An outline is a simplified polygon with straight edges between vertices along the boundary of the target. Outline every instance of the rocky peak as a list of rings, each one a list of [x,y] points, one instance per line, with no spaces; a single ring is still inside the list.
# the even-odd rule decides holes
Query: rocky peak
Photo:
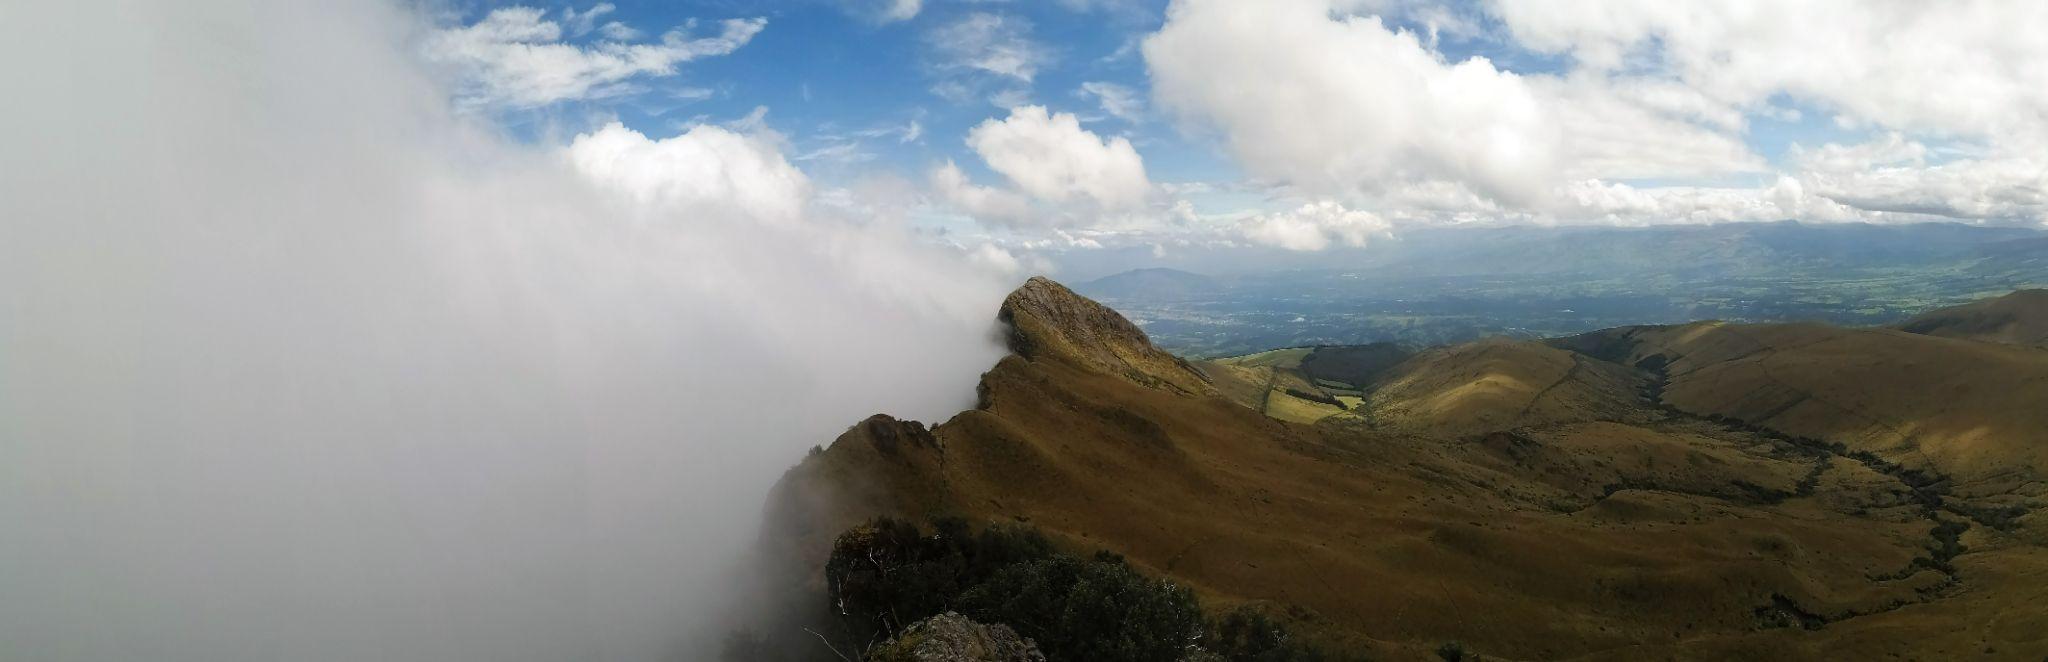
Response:
[[[1116,312],[1044,277],[1033,277],[1005,299],[998,317],[1011,327],[1008,340],[1011,351],[1031,361],[1058,360],[1127,378],[1145,386],[1192,394],[1213,392],[1208,378],[1185,361],[1155,347],[1143,331]]]
[[[877,452],[885,456],[894,456],[902,453],[923,450],[943,451],[940,442],[921,422],[901,420],[884,414],[876,414],[864,420],[847,431],[840,439],[856,438],[864,440]]]

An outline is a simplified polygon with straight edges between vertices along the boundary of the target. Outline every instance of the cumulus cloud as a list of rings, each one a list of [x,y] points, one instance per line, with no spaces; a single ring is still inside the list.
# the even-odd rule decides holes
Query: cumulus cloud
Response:
[[[2017,137],[2036,142],[2048,136],[2043,119],[2048,100],[2048,43],[2037,37],[2048,30],[2048,5],[2028,0],[1972,0],[1949,3],[1818,0],[1799,2],[1650,3],[1609,0],[1554,2],[1495,0],[1488,5],[1520,44],[1539,51],[1569,54],[1585,71],[1609,74],[1642,69],[1680,82],[1716,102],[1737,107],[1757,107],[1782,94],[1857,121],[1895,129],[2008,140]]]
[[[950,161],[932,171],[929,178],[931,186],[943,202],[981,221],[997,225],[1010,226],[1031,225],[1033,220],[1045,220],[1050,215],[1038,214],[1028,199],[1012,191],[977,185],[955,164]]]
[[[1254,6],[1222,0],[1177,0],[1143,47],[1156,102],[1197,132],[1213,130],[1250,174],[1293,197],[1340,199],[1398,221],[1650,222],[1775,219],[1910,220],[1941,218],[2013,223],[2048,223],[2038,200],[2048,165],[2048,44],[2030,36],[2048,30],[2048,6],[2016,0],[1927,3],[1800,2],[1652,3],[1594,0],[1557,3],[1496,0],[1470,10],[1417,0],[1283,0]],[[1753,116],[1793,121],[1804,106],[1829,114],[1843,127],[1884,131],[1869,144],[1798,149],[1775,165],[1755,153],[1747,138]],[[1519,75],[1483,58],[1449,62],[1436,51],[1439,31],[1569,57],[1564,72]],[[1943,160],[1904,133],[1961,145]],[[1394,15],[1427,29],[1422,35],[1397,29],[1372,13]],[[1761,177],[1774,183],[1748,188],[1691,184]],[[1857,151],[1904,151],[1873,159]]]
[[[810,183],[804,174],[785,160],[770,137],[743,134],[717,126],[699,125],[678,136],[655,140],[614,121],[593,132],[576,136],[567,149],[568,160],[580,171],[611,190],[649,207],[671,207],[740,215],[765,222],[790,223],[803,219],[804,203],[810,196]]]
[[[1152,76],[1154,96],[1162,106],[1192,121],[1219,129],[1233,154],[1256,175],[1331,194],[1353,194],[1404,181],[1441,179],[1463,182],[1491,197],[1520,201],[1534,199],[1557,168],[1561,152],[1553,116],[1526,80],[1479,57],[1454,64],[1443,60],[1411,34],[1390,29],[1376,16],[1336,16],[1329,0],[1282,0],[1260,4],[1221,0],[1181,0],[1170,7],[1167,22],[1141,48]]]
[[[1240,221],[1240,231],[1243,237],[1253,242],[1295,251],[1320,251],[1335,245],[1364,248],[1372,237],[1390,234],[1392,225],[1371,212],[1349,209],[1334,201],[1319,201],[1302,206],[1294,210],[1259,215]]]
[[[1002,354],[990,318],[1011,281],[955,248],[919,243],[897,218],[840,219],[771,197],[805,198],[805,183],[770,142],[744,129],[699,127],[672,137],[602,127],[569,144],[509,144],[479,117],[450,108],[450,91],[417,60],[419,18],[392,3],[217,0],[179,3],[71,2],[12,5],[0,27],[0,78],[30,104],[7,104],[0,134],[0,442],[1,642],[18,659],[575,660],[711,659],[696,637],[721,635],[741,596],[726,583],[755,535],[767,486],[807,449],[875,411],[931,420],[970,405],[975,377]]]
[[[1801,177],[1815,194],[1861,211],[2017,223],[2048,223],[2048,165],[2035,158],[2016,156],[1962,159],[1929,166],[1910,156],[1900,160],[1875,161],[1862,168],[1835,167],[1811,169],[1801,173]],[[1900,154],[1890,154],[1891,159],[1900,159]]]
[[[1559,136],[1560,159],[1546,184],[1553,186],[1563,180],[1598,179],[1708,179],[1768,172],[1770,166],[1750,149],[1739,132],[1746,122],[1741,112],[1713,103],[1687,87],[1665,81],[1635,78],[1612,79],[1582,75],[1561,77],[1531,77],[1527,79],[1555,123],[1550,129]]]
[[[1078,119],[1070,113],[1051,113],[1042,106],[1017,107],[1003,120],[989,119],[971,129],[966,143],[995,171],[1005,176],[1022,191],[1046,202],[1063,203],[1085,200],[1105,208],[1126,209],[1143,204],[1153,188],[1146,175],[1142,159],[1127,139],[1120,137],[1105,139],[1081,127]]]
[[[700,58],[728,54],[742,47],[766,26],[766,18],[732,19],[719,22],[715,36],[693,36],[695,21],[663,35],[659,43],[630,43],[609,39],[586,47],[564,42],[564,25],[545,18],[542,10],[528,7],[510,7],[494,10],[473,24],[437,30],[422,45],[426,57],[453,68],[464,84],[462,96],[472,103],[518,107],[540,106],[561,101],[608,96],[628,90],[627,83],[636,77],[675,75],[677,65]],[[567,13],[570,36],[590,31],[588,24],[609,11],[609,5],[599,5],[582,13]],[[630,28],[605,26],[607,37],[630,36]]]

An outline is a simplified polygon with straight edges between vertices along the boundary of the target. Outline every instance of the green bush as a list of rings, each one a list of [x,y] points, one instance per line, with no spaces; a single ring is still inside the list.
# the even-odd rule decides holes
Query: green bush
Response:
[[[1058,552],[1043,535],[1023,526],[990,526],[976,533],[963,519],[934,520],[929,535],[913,523],[884,518],[850,529],[837,538],[825,572],[832,609],[842,623],[837,639],[847,650],[862,651],[889,638],[915,622],[951,610],[981,623],[1006,625],[1035,642],[1049,659],[1112,662],[1175,662],[1200,652],[1232,662],[1320,662],[1331,657],[1292,638],[1284,626],[1256,610],[1240,607],[1208,625],[1192,592],[1171,582],[1149,578],[1129,566],[1122,557],[1103,550],[1086,559]]]
[[[1282,624],[1273,620],[1263,612],[1250,607],[1240,607],[1225,613],[1213,626],[1204,641],[1205,648],[1232,662],[1320,662],[1326,658],[1321,652],[1294,639]]]
[[[892,634],[917,621],[950,610],[963,592],[1005,566],[1051,556],[1054,552],[1050,542],[1034,531],[1015,527],[989,527],[975,534],[963,519],[950,518],[934,521],[932,535],[926,536],[915,524],[885,517],[847,531],[837,539],[825,570],[832,610],[842,619],[848,641],[859,644]]]
[[[980,621],[1006,623],[1037,643],[1050,659],[1091,660],[1106,662],[1169,662],[1181,659],[1195,646],[1204,631],[1201,613],[1192,592],[1168,582],[1149,579],[1119,561],[1102,558],[1087,561],[1062,555],[1005,567],[961,596],[963,612]]]

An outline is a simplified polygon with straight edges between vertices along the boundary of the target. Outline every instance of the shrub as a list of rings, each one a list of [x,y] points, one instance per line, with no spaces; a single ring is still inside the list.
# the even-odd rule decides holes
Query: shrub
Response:
[[[955,518],[934,520],[929,535],[910,522],[883,518],[850,529],[837,538],[825,571],[831,605],[843,628],[838,639],[853,651],[864,651],[921,620],[952,610],[982,624],[1004,624],[1033,641],[1048,659],[1111,662],[1173,662],[1203,656],[1235,662],[1319,662],[1333,658],[1292,638],[1284,626],[1255,609],[1238,608],[1207,624],[1192,591],[1171,582],[1150,578],[1130,567],[1121,556],[1101,550],[1086,559],[1058,552],[1044,536],[1024,526],[992,526],[975,533],[965,521]]]
[[[1197,601],[1189,590],[1169,582],[1151,580],[1117,560],[1082,560],[1062,555],[1005,567],[961,597],[963,610],[981,621],[1006,623],[1037,642],[1050,659],[1095,660],[1106,662],[1171,662],[1185,656],[1202,637],[1203,623]]]
[[[884,517],[846,531],[837,538],[825,572],[833,612],[841,618],[850,642],[862,643],[892,634],[915,622],[951,609],[962,592],[1004,567],[1053,555],[1051,543],[1033,530],[1011,527],[988,527],[976,535],[964,521],[953,517],[933,522],[934,533],[927,537],[914,523]]]
[[[1264,612],[1248,606],[1237,608],[1225,613],[1212,627],[1204,642],[1205,648],[1232,662],[1319,662],[1326,658],[1320,652],[1293,639],[1285,626],[1267,616]]]

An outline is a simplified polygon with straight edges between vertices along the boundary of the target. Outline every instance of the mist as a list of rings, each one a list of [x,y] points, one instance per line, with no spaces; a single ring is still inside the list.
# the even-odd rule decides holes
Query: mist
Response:
[[[807,450],[872,412],[939,420],[970,404],[975,378],[1001,355],[990,328],[996,304],[1018,276],[974,265],[955,249],[920,242],[887,213],[860,214],[816,202],[811,184],[781,157],[773,133],[706,126],[661,139],[610,126],[535,145],[505,138],[488,118],[454,110],[447,83],[415,55],[429,21],[412,8],[374,2],[17,2],[0,9],[0,313],[0,640],[0,658],[44,660],[696,660],[700,635],[719,628],[769,485]]]

